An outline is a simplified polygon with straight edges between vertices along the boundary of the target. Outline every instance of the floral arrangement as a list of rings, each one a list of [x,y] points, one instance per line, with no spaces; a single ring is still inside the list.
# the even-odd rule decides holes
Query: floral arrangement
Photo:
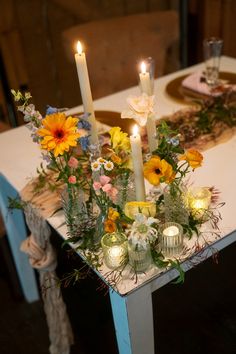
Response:
[[[232,134],[233,130],[236,125],[236,96],[235,91],[232,87],[224,88],[223,94],[216,96],[211,96],[207,99],[195,100],[196,105],[193,107],[179,110],[172,115],[164,118],[168,123],[172,129],[176,129],[180,132],[185,146],[191,146],[194,141],[194,145],[201,145],[203,148],[213,140],[215,142],[221,137],[222,133],[228,132]]]
[[[31,97],[30,93],[23,94],[12,90],[15,100],[19,104],[18,109],[22,112],[33,139],[42,148],[42,157],[47,166],[47,170],[54,172],[58,181],[66,186],[62,196],[64,212],[68,228],[68,242],[74,242],[93,266],[99,268],[103,262],[102,254],[101,241],[107,234],[111,236],[108,243],[111,248],[120,246],[121,238],[126,251],[122,251],[122,259],[119,263],[116,253],[114,272],[129,264],[135,273],[144,272],[151,266],[164,267],[172,266],[178,269],[180,273],[180,280],[183,281],[183,272],[180,265],[181,254],[184,254],[184,247],[181,246],[181,252],[168,259],[168,254],[163,253],[162,243],[164,239],[165,233],[161,231],[164,223],[172,221],[181,226],[178,230],[184,230],[184,234],[191,238],[193,234],[199,237],[202,224],[211,221],[216,231],[219,218],[218,207],[213,205],[216,195],[216,191],[207,189],[210,194],[206,204],[202,205],[196,209],[189,196],[187,177],[190,172],[202,165],[203,157],[201,153],[194,149],[184,150],[181,144],[181,135],[176,131],[171,129],[164,120],[157,130],[157,148],[150,154],[144,156],[144,176],[152,187],[148,193],[146,201],[136,201],[134,191],[130,140],[127,134],[121,131],[120,127],[112,127],[109,132],[109,143],[100,136],[100,142],[98,146],[89,144],[90,128],[86,115],[77,117],[67,116],[65,112],[48,106],[44,119],[29,101]],[[123,118],[135,118],[142,126],[153,111],[153,96],[142,95],[128,100],[130,106],[128,110],[122,113]],[[166,245],[171,248],[173,239]],[[168,226],[166,230],[168,241],[169,231]],[[126,239],[118,237],[121,233]],[[176,229],[171,226],[170,232]],[[104,247],[108,247],[104,240]]]

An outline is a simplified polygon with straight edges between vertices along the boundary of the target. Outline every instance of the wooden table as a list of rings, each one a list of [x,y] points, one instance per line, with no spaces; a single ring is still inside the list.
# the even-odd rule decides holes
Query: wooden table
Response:
[[[29,302],[38,299],[38,292],[33,272],[28,263],[27,257],[19,251],[19,245],[26,236],[26,231],[23,217],[21,211],[8,212],[7,205],[7,197],[16,195],[24,186],[27,182],[27,178],[36,175],[36,167],[41,163],[39,147],[31,141],[29,131],[23,126],[0,134],[0,205],[6,227],[9,240],[19,277],[25,297]],[[152,293],[174,279],[177,275],[177,271],[172,269],[161,273],[158,269],[153,267],[144,275],[139,275],[137,284],[126,278],[118,285],[118,291],[114,291],[110,286],[110,296],[119,350],[119,354],[154,354],[153,314],[152,305]],[[227,142],[216,146],[204,152],[204,167],[195,171],[193,180],[200,186],[216,186],[221,192],[221,200],[227,203],[221,210],[222,220],[220,224],[222,235],[220,239],[212,238],[212,246],[206,248],[202,253],[195,256],[193,260],[186,260],[182,265],[185,270],[191,269],[193,263],[204,261],[215,250],[219,250],[236,241],[236,220],[235,216],[236,204],[236,191],[235,187],[236,173],[236,136]],[[185,105],[170,99],[165,91],[166,84],[177,77],[194,71],[203,69],[203,63],[195,66],[158,79],[155,84],[158,117],[172,113]],[[118,112],[126,108],[126,97],[131,94],[139,94],[138,88],[135,87],[98,100],[94,102],[95,110],[109,110]],[[61,225],[64,219],[62,210],[48,219],[49,224],[64,238],[66,238],[66,227]],[[221,69],[225,71],[236,72],[236,59],[222,57]],[[107,269],[104,266],[98,273],[102,280]],[[71,113],[81,111],[81,107],[72,108]]]

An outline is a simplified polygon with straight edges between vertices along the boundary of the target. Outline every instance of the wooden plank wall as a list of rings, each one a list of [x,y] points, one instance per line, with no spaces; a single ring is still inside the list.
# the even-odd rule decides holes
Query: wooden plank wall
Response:
[[[178,8],[178,0],[113,0],[111,5],[111,0],[86,0],[82,1],[76,0],[7,0],[0,0],[0,48],[3,58],[6,70],[10,87],[15,89],[28,87],[34,98],[34,102],[43,114],[46,103],[60,107],[70,107],[80,103],[81,101],[75,65],[69,62],[64,52],[61,35],[64,30],[77,24],[93,20],[142,12]],[[19,124],[23,123],[20,119]]]
[[[194,46],[198,47],[196,52],[195,50],[195,58],[196,62],[203,60],[202,42],[204,38],[214,36],[222,38],[224,42],[223,50],[223,54],[234,57],[236,57],[236,43],[233,38],[233,34],[235,33],[236,29],[236,0],[206,0],[202,1],[196,0],[190,0],[189,12],[196,18],[196,26],[197,36],[192,35],[195,40],[189,42],[194,52]]]

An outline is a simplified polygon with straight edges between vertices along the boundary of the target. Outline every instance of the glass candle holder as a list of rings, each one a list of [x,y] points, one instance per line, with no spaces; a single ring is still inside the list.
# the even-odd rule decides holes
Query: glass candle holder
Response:
[[[207,38],[203,41],[203,45],[205,64],[205,75],[206,83],[211,87],[213,87],[218,84],[219,75],[220,59],[223,44],[223,40],[219,38],[211,37],[212,38]]]
[[[203,217],[203,216],[205,212],[209,208],[211,201],[211,193],[207,187],[196,187],[191,189],[190,189],[188,193],[188,201],[189,207],[191,211],[195,217],[199,218]]]
[[[161,249],[164,255],[169,257],[174,256],[178,254],[182,251],[183,247],[183,229],[181,225],[177,223],[173,222],[167,222],[162,225],[160,229],[161,233],[161,240],[160,245],[161,243]]]
[[[152,259],[150,245],[147,243],[145,247],[144,247],[140,245],[134,244],[131,242],[129,242],[128,245],[129,263],[137,273],[146,271],[152,263]]]
[[[115,269],[119,267],[124,264],[125,264],[127,258],[128,252],[127,242],[127,238],[123,233],[115,232],[113,233],[108,233],[103,236],[101,240],[102,249],[103,251],[104,261],[107,267],[111,269]]]

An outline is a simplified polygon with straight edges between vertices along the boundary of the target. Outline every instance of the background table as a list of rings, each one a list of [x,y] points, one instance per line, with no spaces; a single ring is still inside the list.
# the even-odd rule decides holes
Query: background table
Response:
[[[20,127],[0,135],[0,188],[0,203],[11,248],[25,297],[29,302],[38,299],[38,292],[33,272],[28,263],[27,257],[19,251],[19,244],[26,235],[26,231],[22,214],[19,210],[9,214],[7,207],[7,197],[16,195],[24,186],[30,177],[36,176],[36,169],[41,161],[39,147],[31,141],[29,130],[24,127]],[[176,270],[170,270],[162,273],[157,269],[153,268],[145,275],[140,275],[136,284],[129,280],[122,281],[117,292],[110,288],[110,296],[119,349],[120,354],[141,354],[145,353],[154,354],[153,322],[152,309],[152,293],[175,278],[177,274]],[[220,225],[222,233],[222,238],[214,242],[214,249],[220,250],[236,240],[236,219],[233,214],[236,207],[236,192],[234,186],[234,182],[236,178],[236,159],[235,155],[236,141],[235,137],[228,142],[215,146],[204,153],[204,167],[194,172],[194,180],[200,186],[216,186],[221,192],[221,199],[227,203],[221,212],[223,220]],[[173,113],[180,108],[186,106],[169,98],[165,91],[166,84],[180,75],[203,69],[203,64],[183,70],[156,80],[155,84],[156,104],[157,117]],[[93,102],[96,110],[108,110],[120,112],[126,107],[126,98],[131,94],[139,94],[139,89],[135,87]],[[66,239],[66,226],[61,226],[64,219],[62,211],[47,220],[51,225],[62,237]],[[236,72],[236,59],[222,57],[221,68],[224,71]],[[198,262],[210,256],[211,252],[207,248],[204,253],[196,258]],[[183,267],[187,270],[192,267],[192,262],[185,261]],[[83,107],[75,107],[70,113],[81,111]],[[102,278],[106,270],[104,267],[98,275]]]

